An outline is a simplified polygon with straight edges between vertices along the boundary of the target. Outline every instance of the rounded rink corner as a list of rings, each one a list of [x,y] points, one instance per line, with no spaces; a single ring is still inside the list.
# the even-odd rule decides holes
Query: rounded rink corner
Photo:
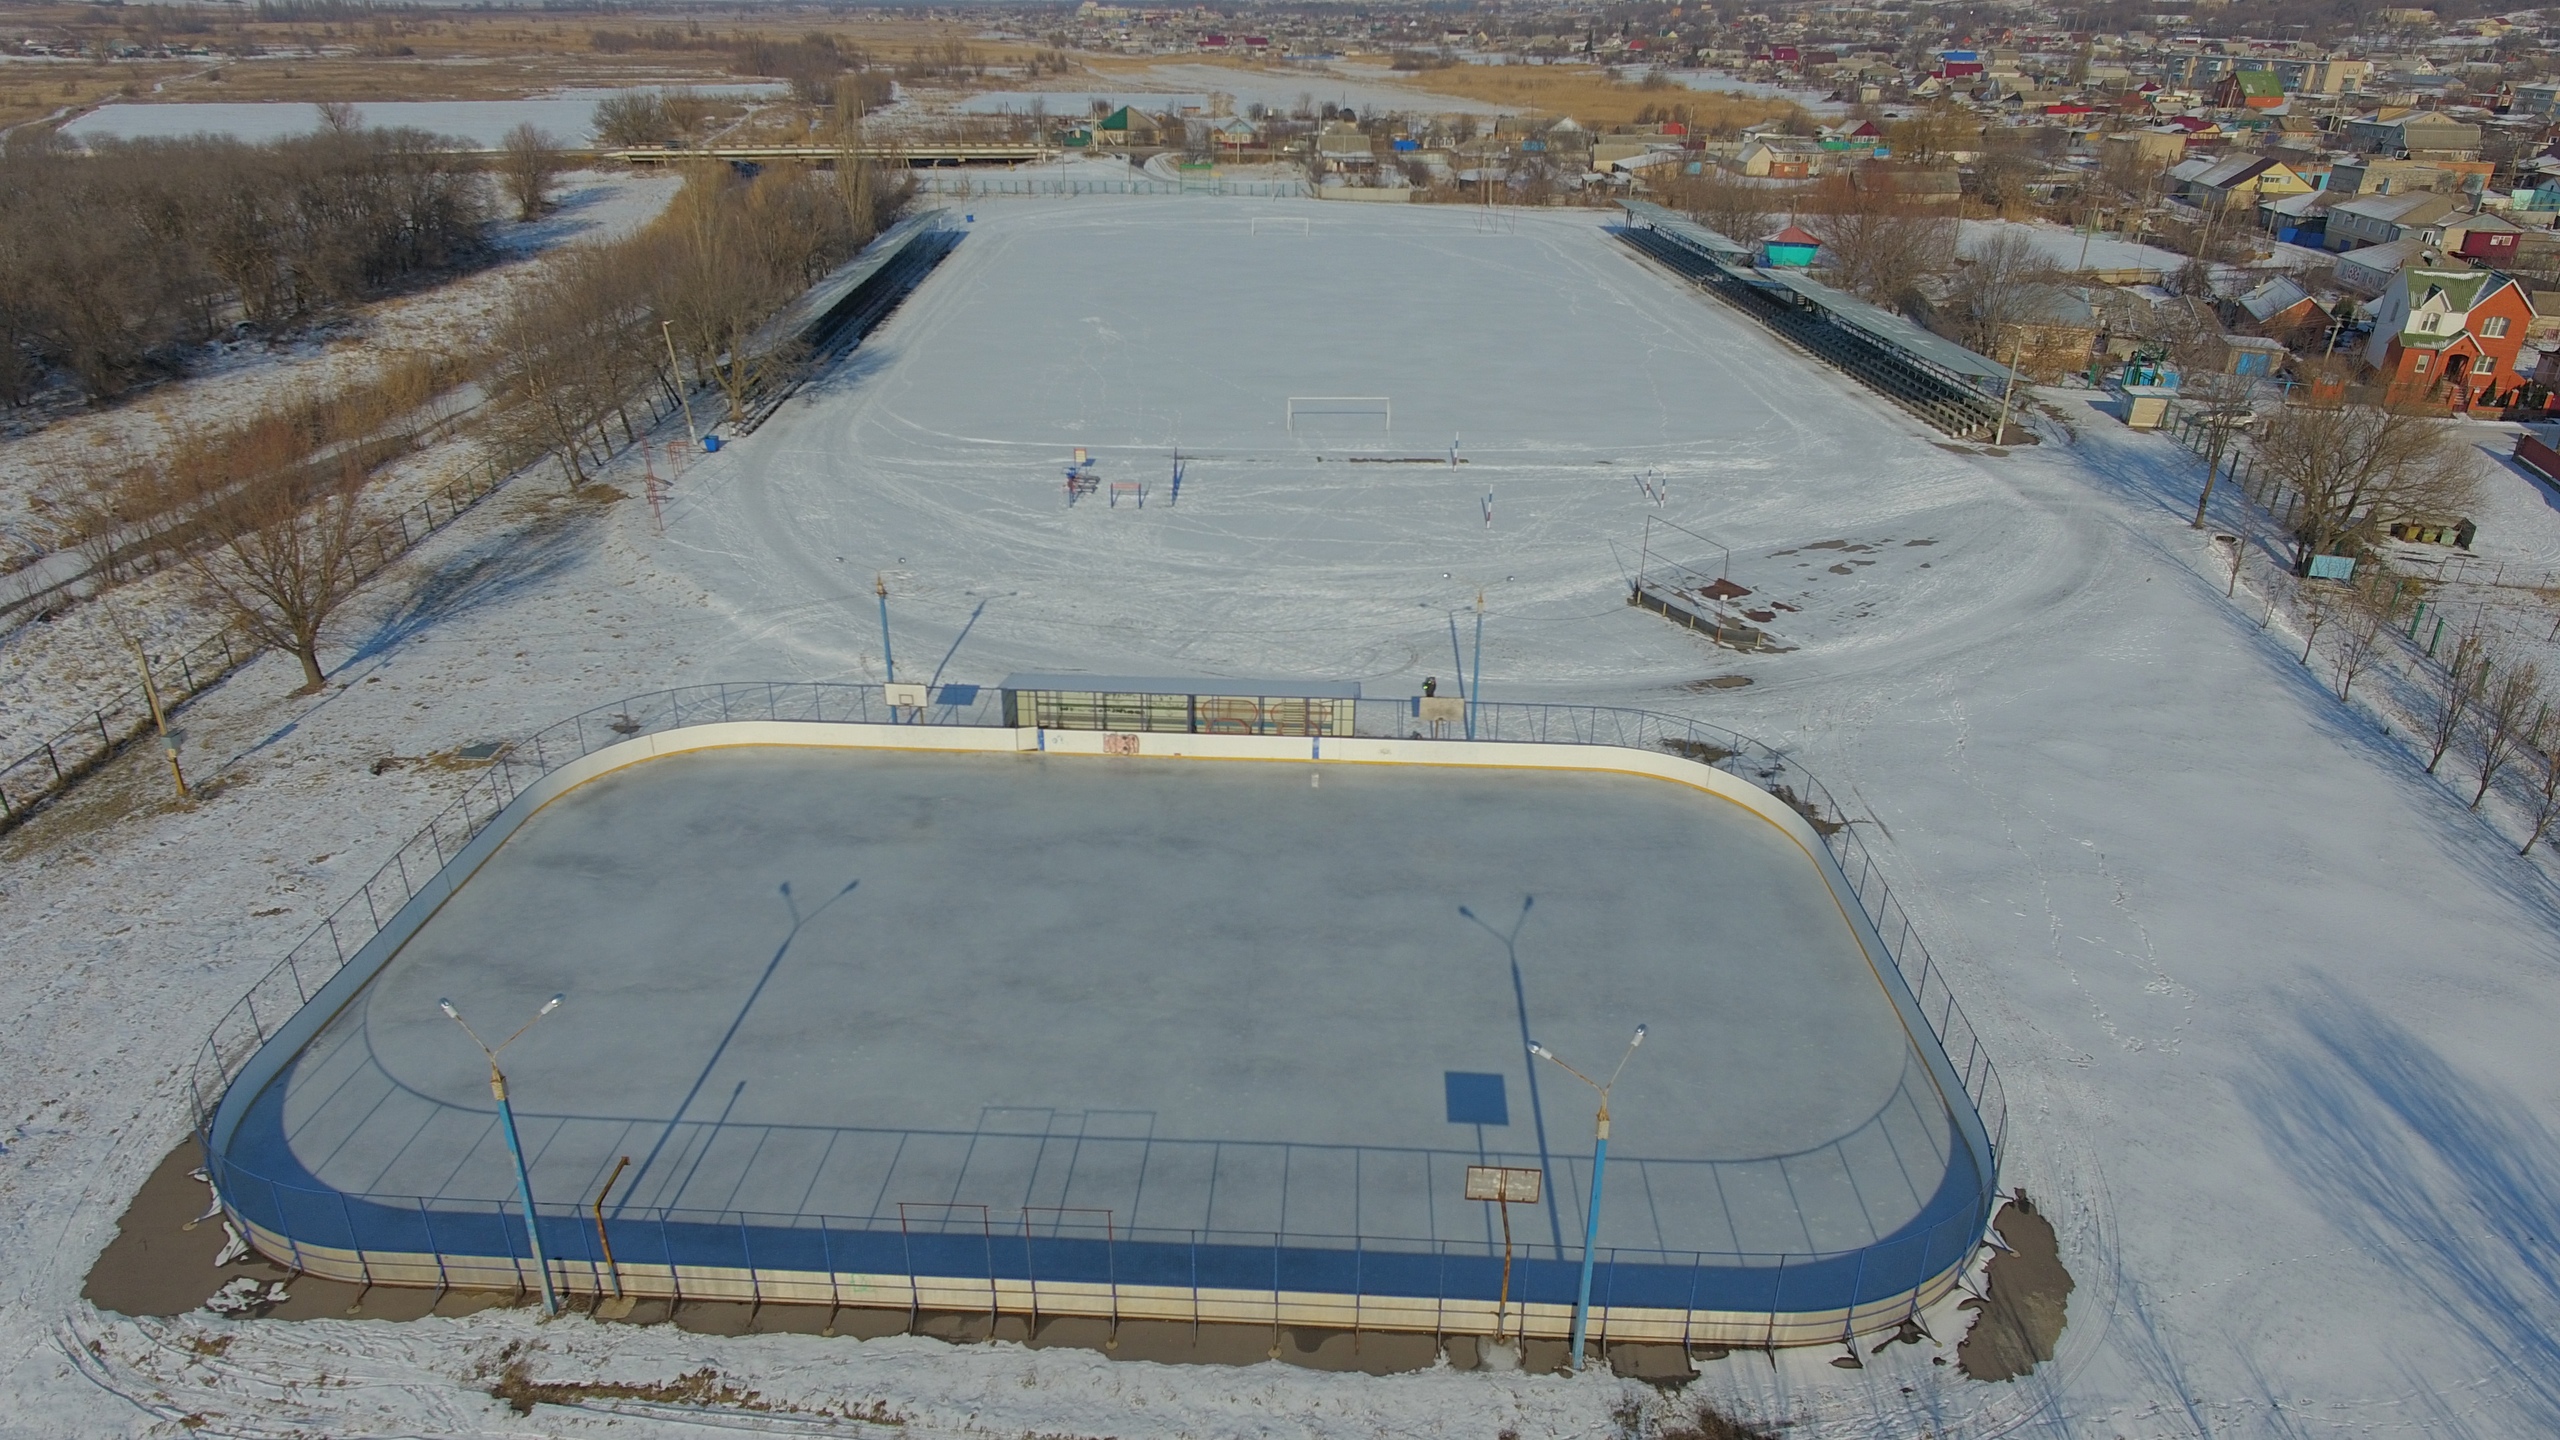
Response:
[[[363,1284],[1026,1315],[1201,1321],[1562,1338],[1572,1330],[1590,1232],[1589,1333],[1598,1339],[1731,1347],[1833,1343],[1900,1323],[1954,1287],[1994,1209],[2006,1107],[1995,1071],[1864,847],[1811,777],[1744,737],[1649,711],[1473,704],[1465,738],[1425,739],[1420,700],[1299,701],[1278,725],[1166,721],[1105,729],[1015,725],[1030,699],[962,685],[890,703],[880,686],[732,685],[663,692],[580,715],[517,743],[217,1025],[193,1076],[197,1126],[223,1208],[256,1248],[292,1269]],[[1595,1228],[1593,1096],[1529,1047],[1602,1072],[1636,1023],[1650,1028],[1616,1088]],[[559,991],[567,1002],[503,1057],[514,1112],[501,1126],[485,1058],[437,1008],[450,995],[494,1040]],[[1483,1174],[1532,1171],[1528,1204],[1477,1199]]]

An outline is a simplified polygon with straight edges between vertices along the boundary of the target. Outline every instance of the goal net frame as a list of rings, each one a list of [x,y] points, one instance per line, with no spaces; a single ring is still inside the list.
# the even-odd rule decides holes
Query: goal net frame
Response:
[[[1263,234],[1266,223],[1273,227],[1273,233],[1294,233],[1304,235],[1311,234],[1308,216],[1256,216],[1251,218],[1249,234]]]
[[[1387,430],[1392,432],[1392,411],[1391,396],[1293,396],[1286,399],[1287,429],[1294,433],[1300,415],[1376,415],[1381,417]]]

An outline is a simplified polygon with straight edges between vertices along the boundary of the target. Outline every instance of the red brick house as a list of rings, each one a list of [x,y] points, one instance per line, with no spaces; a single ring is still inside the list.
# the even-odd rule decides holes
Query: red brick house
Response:
[[[2500,404],[2528,378],[2517,370],[2518,353],[2534,315],[2528,293],[2512,278],[2489,270],[2459,270],[2413,265],[2404,268],[2376,307],[2374,332],[2366,356],[2394,404],[2439,404],[2459,410]]]

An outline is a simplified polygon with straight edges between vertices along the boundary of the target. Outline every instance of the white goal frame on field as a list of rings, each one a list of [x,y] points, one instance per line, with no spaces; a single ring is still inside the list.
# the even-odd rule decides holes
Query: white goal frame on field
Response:
[[[1302,415],[1376,415],[1381,417],[1387,430],[1392,431],[1391,396],[1292,396],[1287,399],[1287,428],[1294,433],[1297,419]]]
[[[1256,216],[1251,219],[1249,233],[1256,234],[1264,233],[1267,224],[1277,233],[1311,234],[1308,216]]]

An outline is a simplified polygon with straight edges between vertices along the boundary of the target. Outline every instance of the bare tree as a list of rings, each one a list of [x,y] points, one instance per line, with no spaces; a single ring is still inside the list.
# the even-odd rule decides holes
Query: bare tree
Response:
[[[1975,248],[1949,288],[1948,304],[1958,321],[1961,342],[1993,358],[2014,347],[2027,327],[2048,322],[2065,297],[2065,272],[2039,248],[2028,229],[2003,227],[1988,243]]]
[[[2485,676],[2489,664],[2484,661],[2485,693],[2476,718],[2475,730],[2479,750],[2480,778],[2469,808],[2478,810],[2499,773],[2513,757],[2517,745],[2536,724],[2536,711],[2540,703],[2541,679],[2537,667],[2529,662],[2512,662],[2498,669],[2494,676]]]
[[[1807,222],[1824,243],[1826,269],[1833,281],[1878,305],[1905,307],[1917,299],[1923,283],[1955,268],[1958,227],[1952,218],[1907,209],[1863,193],[1838,212]]]
[[[2309,666],[2317,636],[2332,617],[2341,600],[2326,585],[2318,582],[2306,582],[2300,592],[2300,617],[2305,637],[2305,646],[2300,661],[2305,667]]]
[[[2400,612],[2401,592],[2399,580],[2376,567],[2367,570],[2367,579],[2358,582],[2345,598],[2342,621],[2343,633],[2337,652],[2338,699],[2344,703],[2349,697],[2353,682],[2368,667],[2384,635],[2396,621]]]
[[[1678,207],[1707,227],[1742,244],[1748,244],[1769,230],[1772,222],[1766,208],[1767,192],[1720,172],[1682,179],[1675,184],[1671,198]]]
[[[657,146],[674,134],[674,126],[660,97],[642,92],[609,96],[598,103],[593,113],[591,124],[598,140],[608,147],[635,149]]]
[[[565,163],[554,138],[527,121],[509,130],[503,138],[498,164],[499,177],[508,196],[515,204],[519,221],[532,221],[548,210],[552,188]]]
[[[208,600],[253,641],[289,651],[302,663],[305,694],[319,689],[326,681],[317,653],[326,626],[339,607],[356,592],[363,576],[362,557],[368,537],[358,495],[361,473],[348,473],[310,504],[304,504],[290,485],[279,483],[242,486],[209,502],[200,514],[211,544],[190,553],[189,562]]]
[[[334,134],[345,135],[360,131],[364,126],[362,111],[353,103],[345,101],[320,102],[316,105],[323,129]]]
[[[2316,408],[2296,406],[2283,409],[2266,419],[2257,449],[2258,468],[2298,496],[2289,535],[2296,573],[2305,573],[2313,556],[2372,549],[2392,522],[2415,517],[2459,514],[2471,504],[2478,481],[2474,458],[2466,442],[2442,421],[2414,413],[2363,406]]]
[[[2535,805],[2528,834],[2519,850],[2519,855],[2527,854],[2560,820],[2560,734],[2556,734],[2548,699],[2537,702],[2536,716],[2525,743],[2537,762],[2534,778]]]
[[[2481,692],[2488,659],[2486,636],[2475,624],[2461,635],[2445,663],[2446,674],[2439,698],[2440,706],[2430,732],[2431,751],[2425,773],[2433,775],[2461,732],[2470,708]]]

